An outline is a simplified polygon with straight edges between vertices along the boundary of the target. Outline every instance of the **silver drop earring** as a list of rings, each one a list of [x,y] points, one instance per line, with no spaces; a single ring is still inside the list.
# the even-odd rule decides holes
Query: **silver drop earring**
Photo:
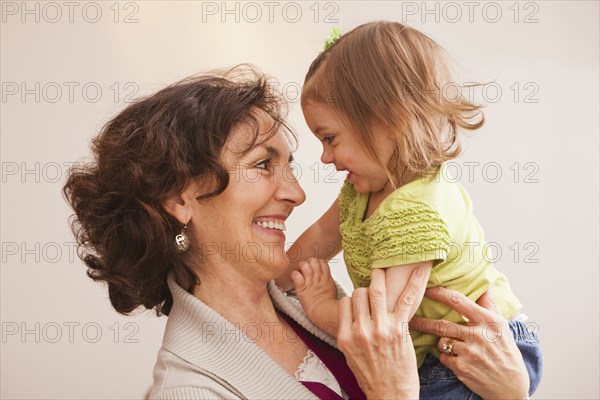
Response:
[[[186,234],[187,224],[184,224],[181,231],[178,235],[175,236],[175,244],[176,248],[179,253],[183,253],[187,251],[189,249],[190,243],[190,239],[188,235]]]

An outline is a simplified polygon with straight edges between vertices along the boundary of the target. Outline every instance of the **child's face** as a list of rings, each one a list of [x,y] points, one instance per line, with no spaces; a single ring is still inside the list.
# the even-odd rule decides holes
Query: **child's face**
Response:
[[[306,122],[313,133],[321,142],[323,146],[323,152],[321,156],[321,161],[326,164],[333,164],[338,171],[348,170],[347,180],[354,185],[357,192],[364,193],[376,193],[385,189],[388,183],[387,176],[384,169],[372,159],[345,122],[341,120],[335,110],[325,105],[313,103],[302,107]],[[376,127],[372,137],[379,138],[373,143],[379,158],[386,166],[394,150],[394,141],[388,131]]]

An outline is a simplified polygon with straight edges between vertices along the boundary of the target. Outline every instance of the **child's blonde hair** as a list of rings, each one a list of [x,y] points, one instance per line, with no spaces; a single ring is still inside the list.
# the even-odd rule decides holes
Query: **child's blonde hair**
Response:
[[[463,98],[458,85],[453,83],[443,48],[424,34],[401,23],[381,21],[362,25],[345,34],[313,61],[306,76],[302,94],[302,106],[312,103],[324,104],[334,108],[351,128],[372,158],[384,168],[393,187],[404,185],[409,177],[426,175],[447,160],[457,157],[461,150],[457,132],[459,127],[474,131],[484,125],[483,107]],[[388,165],[383,165],[376,153],[371,132],[374,124],[380,124],[394,133],[397,145]],[[453,98],[446,98],[449,86],[458,90]],[[477,122],[469,122],[479,115]]]

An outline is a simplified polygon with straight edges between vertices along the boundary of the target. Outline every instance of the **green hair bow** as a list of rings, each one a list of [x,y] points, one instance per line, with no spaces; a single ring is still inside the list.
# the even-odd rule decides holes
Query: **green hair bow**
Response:
[[[340,39],[341,35],[340,29],[338,27],[334,27],[332,31],[325,42],[324,49],[324,51],[328,50],[336,41]]]

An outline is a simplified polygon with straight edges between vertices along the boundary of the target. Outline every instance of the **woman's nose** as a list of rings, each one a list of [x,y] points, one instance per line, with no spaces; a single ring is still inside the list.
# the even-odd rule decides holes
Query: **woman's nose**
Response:
[[[299,184],[294,174],[290,171],[282,176],[280,186],[276,192],[276,197],[278,200],[287,201],[295,207],[301,204],[306,200],[306,196],[304,191]]]

